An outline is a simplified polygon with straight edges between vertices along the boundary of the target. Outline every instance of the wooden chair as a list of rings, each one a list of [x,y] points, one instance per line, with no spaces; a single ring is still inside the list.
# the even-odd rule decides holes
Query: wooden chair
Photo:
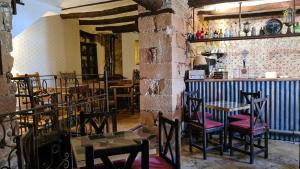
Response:
[[[87,134],[86,131],[87,125],[89,125],[91,126],[93,131],[97,134],[103,134],[105,131],[105,127],[107,132],[109,131],[109,125],[108,121],[111,117],[112,125],[112,130],[113,132],[117,132],[117,127],[116,110],[112,108],[111,112],[103,112],[87,113],[87,114],[83,112],[80,113],[80,135],[83,136]]]
[[[131,169],[133,165],[134,161],[140,151],[141,155],[141,162],[139,166],[138,165],[139,169],[148,169],[149,167],[149,144],[147,140],[143,140],[140,144],[131,145],[122,147],[105,149],[101,150],[94,150],[93,146],[89,145],[85,147],[86,165],[85,169],[95,169],[93,168],[102,169],[116,169],[120,168],[125,169]],[[112,162],[109,158],[110,156],[119,155],[121,154],[129,154],[129,155],[126,161],[120,160],[122,161]],[[97,166],[93,163],[95,158],[99,158],[102,160],[103,164]]]
[[[207,119],[206,114],[207,113],[198,113],[201,112],[205,112],[205,108],[203,99],[188,97],[189,107],[189,119],[188,123],[189,137],[189,148],[191,153],[192,151],[192,147],[194,147],[198,149],[203,151],[203,159],[206,160],[207,158],[207,153],[213,150],[218,149],[220,150],[220,155],[223,155],[223,123]],[[213,134],[218,134],[219,136],[219,143],[214,146],[210,147],[208,147],[209,140],[208,135],[212,135]],[[201,140],[194,140],[193,136],[197,137],[198,138],[202,136],[202,146],[196,142]],[[197,116],[193,116],[193,115],[193,114]]]
[[[42,89],[41,83],[40,76],[38,72],[33,73],[35,74],[21,74],[17,73],[16,76],[17,77],[21,77],[25,78],[23,77],[28,77],[31,81],[32,86],[34,91],[38,91]]]
[[[189,115],[190,116],[189,110],[189,106],[188,97],[195,98],[199,98],[198,95],[199,91],[197,90],[195,91],[184,91],[183,96],[183,109],[184,115],[183,119],[186,121],[187,121],[190,119]],[[210,114],[212,113],[206,112],[206,118],[208,119],[212,117],[214,115]],[[196,118],[196,113],[195,115],[193,111],[192,110],[192,114],[191,116],[193,117],[190,118],[194,119]],[[200,115],[198,116],[202,117],[202,111],[201,111],[197,113]]]
[[[156,155],[150,156],[149,161],[149,168],[152,169],[180,169],[181,167],[181,139],[180,134],[181,136],[180,125],[178,118],[174,121],[168,119],[164,117],[163,118],[162,112],[159,112],[159,156]],[[140,169],[141,160],[136,160],[132,168],[133,169]],[[172,141],[174,141],[174,144],[172,144]]]
[[[250,155],[250,163],[253,164],[255,155],[264,152],[264,157],[268,159],[268,143],[269,129],[268,124],[269,104],[267,96],[266,98],[251,99],[251,103],[250,114],[250,118],[246,120],[242,120],[231,122],[228,127],[229,135],[229,139],[230,155],[232,156],[234,152],[235,151],[236,151]],[[237,138],[241,143],[239,143],[233,144],[234,134],[234,133],[238,133],[245,137]],[[259,144],[255,144],[254,141],[258,140],[260,143],[260,141],[263,135],[264,137],[264,146],[263,146]],[[238,147],[242,146],[245,145],[249,145],[250,147],[250,151],[239,149]],[[253,148],[259,148],[260,150],[255,152]],[[248,137],[249,139],[246,138]]]
[[[61,87],[65,87],[76,86],[76,83],[78,83],[76,75],[76,71],[72,71],[74,72],[59,72],[61,80],[60,81],[60,85]]]
[[[260,98],[260,91],[254,92],[245,92],[241,90],[240,93],[240,103],[249,104],[251,104],[251,101],[254,97],[254,99],[259,98]],[[231,122],[241,120],[246,120],[250,118],[250,114],[249,114],[248,110],[243,110],[240,112],[241,113],[236,115],[230,116],[228,118],[229,122]]]

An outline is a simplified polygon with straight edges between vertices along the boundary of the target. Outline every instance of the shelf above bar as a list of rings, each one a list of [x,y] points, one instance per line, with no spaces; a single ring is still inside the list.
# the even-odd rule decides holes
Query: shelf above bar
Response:
[[[255,36],[248,36],[240,37],[224,38],[219,38],[207,39],[203,39],[190,42],[191,43],[207,42],[218,41],[224,41],[241,40],[246,40],[261,39],[278,38],[292,37],[296,37],[300,36],[300,33],[294,33],[292,34],[279,34],[271,35]]]

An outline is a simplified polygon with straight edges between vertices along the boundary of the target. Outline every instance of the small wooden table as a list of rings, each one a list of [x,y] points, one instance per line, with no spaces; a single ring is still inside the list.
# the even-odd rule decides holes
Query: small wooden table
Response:
[[[94,149],[97,150],[102,150],[110,148],[115,148],[138,144],[143,138],[135,134],[134,132],[130,131],[125,131],[123,132],[117,132],[109,134],[99,135],[87,136],[77,137],[71,138],[71,141],[72,151],[76,160],[77,168],[85,166],[85,146],[88,145],[93,145]],[[123,154],[121,155],[117,155],[110,158],[112,161],[124,159],[127,156]],[[100,164],[103,162],[99,159],[95,159],[95,164]],[[153,151],[148,151],[153,154]]]
[[[214,102],[210,102],[206,103],[206,108],[215,110],[224,112],[224,117],[223,121],[224,125],[224,150],[227,151],[227,128],[228,114],[231,112],[243,110],[250,109],[250,105],[248,104],[242,104],[237,102],[221,101],[216,101]]]
[[[114,92],[114,104],[116,109],[118,104],[117,99],[120,98],[130,98],[130,107],[132,114],[134,114],[134,110],[133,95],[133,85],[131,84],[127,84],[123,85],[116,85],[110,86],[111,90],[112,88]],[[127,93],[117,93],[117,89],[123,89],[127,91]]]

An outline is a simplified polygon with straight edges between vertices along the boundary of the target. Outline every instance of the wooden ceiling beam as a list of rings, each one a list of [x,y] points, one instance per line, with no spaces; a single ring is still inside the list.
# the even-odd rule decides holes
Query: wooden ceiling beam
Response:
[[[105,10],[101,11],[85,12],[75,13],[63,14],[59,15],[62,17],[60,18],[67,19],[82,18],[95,17],[99,17],[113,15],[124,13],[135,11],[139,10],[138,9],[138,5],[136,4],[132,5],[131,5],[119,7]]]
[[[283,11],[281,9],[280,11],[276,11],[260,12],[252,13],[242,14],[242,18],[258,17],[269,16],[281,16],[283,15]],[[239,18],[239,14],[232,14],[234,15],[229,15],[213,16],[204,16],[204,20],[211,20],[228,19],[234,19]],[[297,11],[296,14],[300,14],[300,11]]]
[[[272,3],[271,3],[259,5],[253,6],[246,6],[242,7],[242,13],[252,12],[263,11],[275,11],[283,9],[286,9],[292,6],[293,5],[290,0],[286,2]],[[228,9],[219,11],[198,11],[198,15],[221,15],[238,14],[239,12],[239,8],[232,8]],[[296,6],[300,6],[300,1],[298,1],[297,3],[296,1]]]
[[[92,6],[96,5],[109,3],[119,1],[123,1],[121,0],[107,0],[109,1],[101,2],[93,3],[82,5],[75,6],[66,8],[62,8],[62,10],[66,10],[78,8],[90,6]]]
[[[130,32],[138,32],[138,24],[136,23],[132,24],[128,24],[119,26],[108,26],[100,27],[96,27],[96,31],[112,31],[114,33]]]
[[[95,20],[79,20],[79,25],[98,25],[113,24],[117,23],[128,22],[137,21],[138,17],[138,15],[134,15],[132,16],[128,16],[116,18],[109,19]]]
[[[188,3],[189,6],[191,7],[198,8],[208,5],[212,5],[222,3],[235,2],[248,1],[250,0],[189,0]]]

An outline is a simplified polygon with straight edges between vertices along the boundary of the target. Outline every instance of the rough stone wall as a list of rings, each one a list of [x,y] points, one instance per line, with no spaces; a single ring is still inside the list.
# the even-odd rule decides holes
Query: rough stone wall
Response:
[[[287,38],[265,39],[250,40],[230,41],[207,43],[201,43],[193,44],[194,50],[198,50],[203,51],[206,49],[218,48],[228,54],[220,61],[222,62],[217,65],[227,69],[230,77],[237,77],[243,75],[238,75],[239,70],[243,65],[243,59],[242,52],[246,49],[249,53],[246,59],[246,65],[249,69],[247,77],[259,77],[264,76],[264,73],[270,71],[277,71],[279,76],[300,77],[299,66],[300,68],[300,37],[289,37]],[[232,30],[238,30],[238,19],[223,19],[219,20],[208,21],[208,27],[212,29],[218,29],[222,28],[223,32],[227,28],[228,30],[232,25]],[[282,16],[275,16],[273,17],[266,17],[244,18],[242,19],[242,23],[248,21],[251,23],[251,27],[255,26],[257,36],[261,27],[265,26],[267,21],[272,18],[276,18],[283,21]],[[286,33],[287,27],[283,25],[282,33],[285,34]],[[199,22],[196,24],[199,29],[204,26]],[[296,17],[296,22],[300,22],[300,17]],[[242,33],[241,35],[243,36],[246,34]]]
[[[153,16],[143,17],[139,18],[140,44],[140,66],[141,80],[140,84],[141,94],[141,114],[143,123],[147,125],[152,126],[158,112],[161,111],[167,116],[171,118],[180,117],[181,113],[181,94],[185,87],[184,82],[184,73],[189,67],[189,60],[186,55],[186,45],[185,41],[186,25],[186,12],[188,8],[186,0],[166,0],[163,8],[172,8],[175,12],[174,14],[170,13],[165,13]],[[141,13],[145,11],[141,6],[139,12]]]
[[[0,74],[0,116],[6,113],[10,112],[14,112],[16,108],[16,100],[14,96],[14,91],[12,85],[6,78],[6,74],[11,71],[13,64],[13,59],[10,54],[12,50],[12,37],[11,33],[12,25],[12,11],[10,6],[11,0],[0,0],[0,53],[0,57],[2,64],[2,74]],[[0,130],[0,140],[6,136],[5,141],[0,143],[0,168],[7,165],[7,157],[11,150],[12,149],[5,145],[13,145],[12,131],[9,127],[14,126],[14,122],[2,122],[7,120],[7,118],[0,118],[1,125]],[[16,168],[15,167],[12,163],[12,168]],[[3,126],[5,129],[4,131]]]
[[[12,37],[11,33],[12,25],[12,11],[10,7],[10,1],[8,0],[0,0],[0,53],[2,64],[2,70],[3,74],[1,75],[0,76],[0,114],[3,113],[8,112],[15,111],[15,105],[16,107],[14,93],[11,89],[10,91],[10,85],[6,78],[6,73],[10,72],[12,68],[13,64],[13,59],[10,53],[12,50]]]

